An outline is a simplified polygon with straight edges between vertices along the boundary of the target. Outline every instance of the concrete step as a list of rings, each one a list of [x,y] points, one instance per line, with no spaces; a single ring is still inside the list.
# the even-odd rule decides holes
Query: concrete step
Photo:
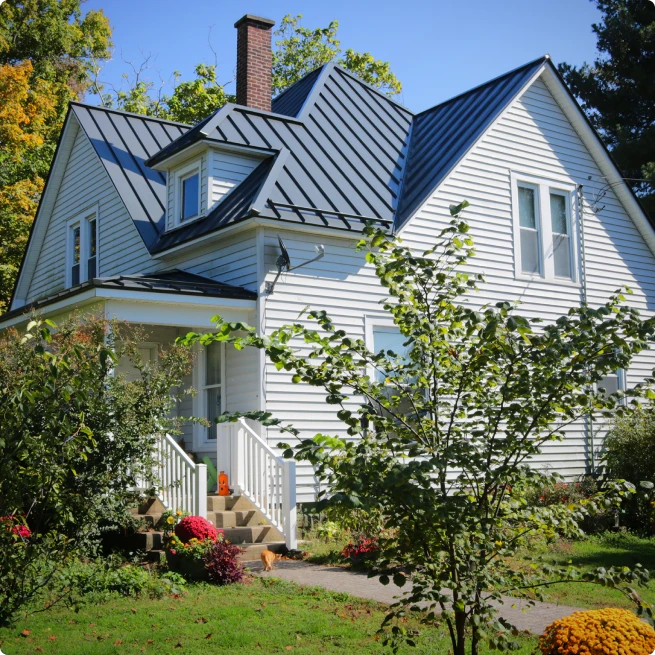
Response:
[[[227,511],[246,510],[250,510],[254,509],[253,505],[247,498],[240,496],[219,496],[211,493],[207,498],[207,511],[210,512]]]
[[[217,528],[238,527],[250,527],[254,526],[267,525],[268,523],[263,514],[254,508],[249,510],[225,511],[208,511],[207,516],[208,520],[212,522]]]
[[[246,562],[259,561],[261,557],[261,553],[266,549],[276,552],[285,553],[287,549],[284,542],[272,542],[264,544],[241,544],[240,546],[244,552],[242,552],[238,558],[240,562]]]
[[[135,550],[141,550],[145,551],[160,550],[164,548],[163,539],[163,532],[153,531],[148,532],[140,532],[135,534],[130,537],[131,543],[131,547]]]
[[[224,528],[225,538],[232,543],[237,545],[246,544],[271,543],[281,541],[282,537],[277,529],[270,525],[263,526],[243,527],[228,528]]]

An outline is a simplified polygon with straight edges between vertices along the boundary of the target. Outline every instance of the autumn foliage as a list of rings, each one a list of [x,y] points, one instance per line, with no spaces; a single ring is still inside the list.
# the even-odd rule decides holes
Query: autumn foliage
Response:
[[[606,609],[578,612],[553,622],[546,630],[539,642],[539,647],[543,655],[651,655],[655,650],[655,630],[643,622],[630,611],[623,609],[608,608]]]

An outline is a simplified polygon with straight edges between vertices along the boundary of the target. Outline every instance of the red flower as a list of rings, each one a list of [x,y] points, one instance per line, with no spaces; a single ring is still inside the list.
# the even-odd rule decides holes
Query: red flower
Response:
[[[26,539],[31,537],[31,532],[29,528],[24,524],[19,522],[15,516],[4,516],[0,518],[0,523],[4,524],[6,531],[11,531],[15,535]]]
[[[176,555],[176,550],[172,549],[171,548],[170,552],[172,555]]]
[[[199,516],[188,516],[181,519],[175,528],[175,534],[183,543],[187,543],[190,539],[195,538],[201,541],[208,539],[212,541],[216,541],[218,536],[218,532],[212,523],[205,519]]]

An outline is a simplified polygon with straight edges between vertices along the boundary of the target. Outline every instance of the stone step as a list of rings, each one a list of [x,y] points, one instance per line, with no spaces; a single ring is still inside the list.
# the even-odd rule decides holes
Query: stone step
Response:
[[[232,543],[237,545],[246,544],[269,543],[277,542],[281,540],[281,535],[273,526],[269,525],[263,526],[241,527],[228,528],[224,528],[225,538]]]
[[[212,522],[217,528],[238,527],[249,527],[263,525],[267,525],[268,523],[263,514],[254,508],[248,510],[226,511],[208,511],[207,516],[208,520]]]
[[[220,496],[213,494],[207,496],[207,511],[210,512],[227,511],[246,510],[250,510],[254,509],[252,503],[247,498],[240,496]]]

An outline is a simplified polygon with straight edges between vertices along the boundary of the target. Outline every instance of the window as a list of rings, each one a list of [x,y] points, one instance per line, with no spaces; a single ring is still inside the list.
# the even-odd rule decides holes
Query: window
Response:
[[[67,268],[67,286],[75,286],[97,276],[98,241],[97,232],[97,214],[95,210],[73,220],[68,223]]]
[[[87,279],[93,279],[97,273],[97,221],[94,215],[88,222],[88,229],[87,234],[88,244],[87,256],[88,254],[87,263]]]
[[[610,395],[625,388],[623,371],[619,370],[606,376],[600,381],[597,384],[598,390],[603,391],[608,395]]]
[[[577,282],[572,215],[572,201],[575,185],[569,185],[512,175],[513,183],[515,234],[515,269],[517,277],[539,277],[554,281]]]
[[[215,441],[217,437],[217,425],[214,420],[223,412],[223,387],[222,383],[223,375],[222,367],[223,361],[223,345],[217,342],[213,342],[207,346],[205,356],[205,375],[203,391],[204,396],[205,418],[209,421],[211,425],[207,430],[207,440]]]
[[[529,274],[540,274],[540,241],[538,227],[538,211],[537,207],[538,189],[534,187],[522,184],[518,186],[521,263],[521,272]]]
[[[80,284],[80,269],[81,247],[81,228],[79,222],[77,225],[71,226],[72,254],[71,277],[71,287]]]
[[[199,210],[200,200],[199,193],[200,189],[199,182],[199,174],[197,171],[181,178],[181,187],[180,191],[181,197],[181,205],[180,221],[184,221],[199,215]]]
[[[400,357],[406,357],[410,347],[403,345],[407,338],[402,335],[397,327],[377,326],[373,326],[372,334],[373,336],[373,349],[376,354],[382,351],[391,351]],[[383,382],[385,378],[383,373],[376,370],[375,377],[377,382]]]

